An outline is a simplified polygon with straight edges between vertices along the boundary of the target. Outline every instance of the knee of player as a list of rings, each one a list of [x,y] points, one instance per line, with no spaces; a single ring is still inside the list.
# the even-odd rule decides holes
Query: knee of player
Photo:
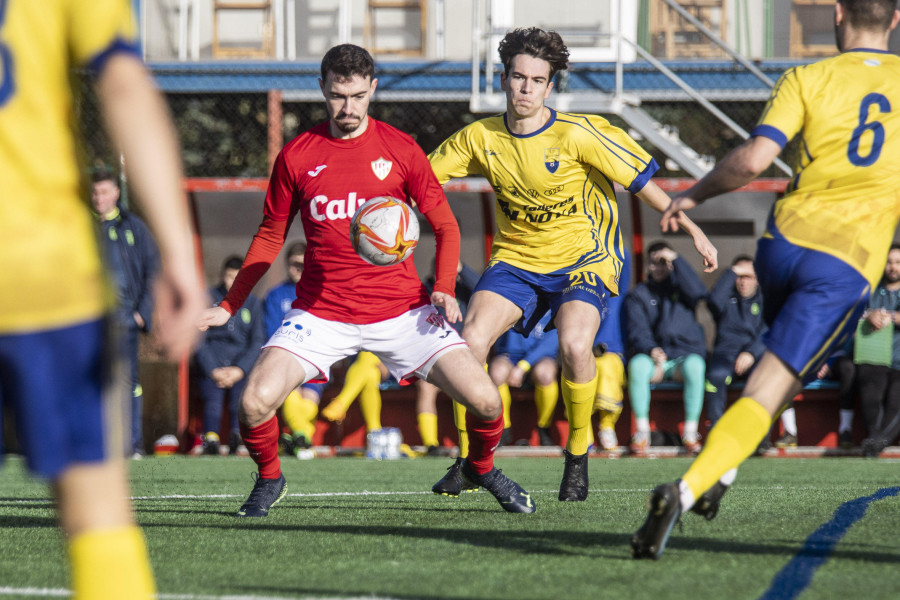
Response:
[[[478,326],[473,324],[467,323],[464,327],[461,335],[475,356],[480,360],[485,361],[489,350],[495,340],[491,340],[489,333]]]
[[[492,385],[488,387],[482,386],[473,392],[469,398],[463,398],[458,400],[463,404],[479,419],[492,421],[502,416],[503,412],[503,408],[501,399],[496,387]]]
[[[265,382],[255,381],[249,384],[245,390],[240,402],[241,412],[252,421],[276,408],[283,398],[279,398],[280,390],[276,390],[274,386]]]
[[[576,372],[595,369],[595,360],[592,351],[592,346],[588,343],[581,343],[578,340],[564,343],[561,340],[559,353],[562,362]]]

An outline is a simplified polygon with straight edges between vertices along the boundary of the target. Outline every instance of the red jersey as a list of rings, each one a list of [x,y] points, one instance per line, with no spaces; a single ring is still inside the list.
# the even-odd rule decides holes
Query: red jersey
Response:
[[[247,270],[252,259],[274,260],[284,240],[277,239],[264,227],[269,220],[275,230],[288,231],[295,216],[300,213],[307,243],[303,274],[297,286],[297,298],[292,305],[325,319],[354,324],[366,324],[395,317],[409,310],[429,303],[430,299],[416,272],[414,261],[410,259],[394,266],[373,266],[362,260],[353,249],[349,235],[350,220],[359,205],[374,197],[389,196],[408,202],[414,200],[419,210],[426,213],[445,203],[446,198],[423,152],[410,136],[369,116],[366,132],[354,139],[336,139],[330,135],[328,121],[298,136],[284,147],[275,162],[264,207],[265,218],[241,272]],[[223,305],[230,310],[240,305],[256,281],[239,276]],[[264,256],[258,250],[266,243]]]

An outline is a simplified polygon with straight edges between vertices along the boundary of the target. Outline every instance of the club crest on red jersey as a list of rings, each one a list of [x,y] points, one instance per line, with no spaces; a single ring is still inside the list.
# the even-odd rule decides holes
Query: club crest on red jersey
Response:
[[[373,172],[379,180],[383,181],[387,177],[391,170],[392,166],[392,162],[387,160],[380,156],[377,160],[371,162],[371,165]]]

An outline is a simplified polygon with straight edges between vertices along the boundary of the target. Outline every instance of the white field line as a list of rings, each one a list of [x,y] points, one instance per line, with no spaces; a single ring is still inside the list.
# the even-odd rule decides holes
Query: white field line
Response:
[[[363,490],[356,492],[327,492],[289,493],[284,497],[303,498],[390,496],[435,495],[429,491],[373,491]],[[132,501],[199,500],[244,498],[246,494],[173,494],[153,496],[133,496]],[[804,490],[836,490],[840,489],[859,490],[858,486],[849,485],[837,486],[832,485],[824,486],[752,486],[739,484],[737,489],[751,491]],[[589,492],[602,494],[625,493],[648,493],[653,487],[643,487],[641,488],[591,488]],[[3,503],[26,505],[54,505],[55,501],[49,498],[34,498],[32,499],[4,499]],[[555,494],[559,492],[556,488],[551,490],[532,490],[531,494]],[[0,596],[4,588],[0,587]]]

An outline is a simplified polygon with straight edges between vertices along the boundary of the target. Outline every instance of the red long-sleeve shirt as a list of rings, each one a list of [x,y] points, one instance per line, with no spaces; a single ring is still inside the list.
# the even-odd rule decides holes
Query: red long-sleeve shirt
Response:
[[[293,305],[325,319],[354,324],[372,323],[394,317],[429,302],[429,297],[417,274],[412,259],[387,267],[369,265],[357,255],[349,240],[349,223],[356,208],[366,200],[381,195],[414,202],[435,231],[437,249],[435,290],[453,295],[459,252],[459,230],[445,197],[424,154],[411,137],[388,125],[369,117],[367,129],[361,136],[346,140],[332,138],[326,122],[300,135],[285,146],[276,160],[266,197],[263,220],[252,242],[240,274],[221,305],[233,314],[278,255],[294,217],[299,213],[307,241],[304,269]]]

